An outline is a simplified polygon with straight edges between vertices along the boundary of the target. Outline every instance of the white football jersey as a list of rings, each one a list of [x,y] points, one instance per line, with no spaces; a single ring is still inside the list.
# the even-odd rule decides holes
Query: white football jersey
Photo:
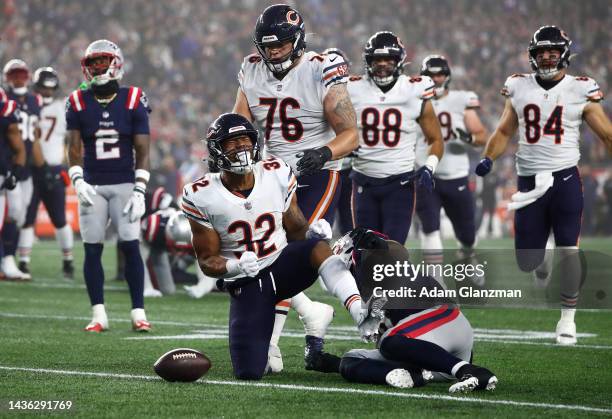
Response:
[[[435,112],[439,120],[443,139],[445,143],[445,148],[443,157],[440,161],[435,172],[435,177],[446,180],[465,177],[469,175],[469,159],[466,148],[466,144],[453,136],[453,132],[457,127],[467,132],[464,119],[466,109],[476,109],[480,107],[478,96],[473,91],[449,90],[446,95],[439,98],[433,97],[432,104]],[[429,146],[422,131],[419,126],[417,145],[417,166],[424,166],[428,154]]]
[[[331,87],[337,84],[346,83],[348,79],[348,66],[342,57],[336,54],[320,55],[312,51],[305,53],[299,63],[287,73],[282,80],[278,80],[266,66],[259,55],[254,54],[245,58],[238,76],[240,87],[247,99],[252,114],[263,133],[265,143],[264,154],[284,159],[298,174],[296,164],[299,159],[296,154],[307,149],[322,147],[331,141],[336,135],[325,119],[323,103],[325,96]],[[330,161],[325,164],[324,169],[339,170],[341,161]]]
[[[221,173],[210,173],[184,187],[181,207],[186,216],[206,227],[214,229],[220,235],[221,245],[220,257],[238,260],[243,252],[252,251],[257,255],[260,269],[270,266],[278,257],[287,243],[287,239],[282,220],[284,212],[288,210],[293,195],[297,188],[296,178],[289,166],[280,159],[269,158],[254,165],[255,184],[247,198],[232,193],[221,183]],[[245,275],[237,275],[235,278]]]
[[[370,177],[381,178],[413,171],[415,161],[415,148],[417,133],[420,129],[417,120],[421,114],[424,100],[434,97],[434,83],[428,76],[410,77],[400,75],[394,86],[385,93],[371,80],[367,77],[351,77],[348,86],[348,90],[356,112],[359,135],[359,147],[356,153],[357,157],[353,159],[353,170]]]
[[[507,79],[501,93],[510,99],[519,121],[519,145],[516,157],[517,175],[524,176],[534,175],[540,172],[553,172],[575,166],[580,158],[579,146],[580,128],[583,110],[589,101],[599,101],[604,98],[597,83],[589,77],[578,77],[567,75],[551,89],[547,90],[541,87],[537,82],[534,74],[515,74]]]
[[[66,126],[65,107],[66,99],[59,100],[55,99],[52,103],[41,108],[39,125],[41,130],[41,135],[40,142],[44,159],[47,164],[52,165],[61,165],[64,159],[64,151],[66,131]]]

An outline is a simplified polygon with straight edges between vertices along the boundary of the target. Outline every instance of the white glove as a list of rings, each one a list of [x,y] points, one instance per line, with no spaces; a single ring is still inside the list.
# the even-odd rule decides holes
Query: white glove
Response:
[[[250,277],[254,277],[258,274],[260,270],[257,257],[254,252],[247,251],[242,254],[239,261],[233,259],[229,259],[226,263],[226,267],[228,276],[234,276],[238,274],[244,274]]]
[[[123,214],[128,216],[129,223],[137,222],[145,213],[146,208],[145,205],[145,197],[143,193],[138,191],[133,191],[132,196],[131,196],[123,210]]]
[[[306,234],[307,239],[315,238],[319,239],[330,240],[332,237],[332,229],[329,223],[324,219],[319,219],[310,225]]]
[[[82,206],[88,207],[94,205],[93,196],[97,195],[97,193],[92,185],[91,185],[86,182],[81,178],[77,178],[74,183],[74,186],[79,202]]]

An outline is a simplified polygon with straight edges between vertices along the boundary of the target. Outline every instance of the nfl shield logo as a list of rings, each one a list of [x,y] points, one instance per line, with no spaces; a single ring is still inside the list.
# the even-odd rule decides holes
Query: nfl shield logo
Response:
[[[247,201],[248,202],[245,202],[244,206],[246,210],[251,210],[252,206],[252,204],[251,203]]]
[[[102,114],[102,117],[105,118],[105,119],[109,117],[111,115],[106,111],[105,110]]]
[[[281,85],[283,84],[278,84],[276,89],[279,93],[281,91],[283,86]]]

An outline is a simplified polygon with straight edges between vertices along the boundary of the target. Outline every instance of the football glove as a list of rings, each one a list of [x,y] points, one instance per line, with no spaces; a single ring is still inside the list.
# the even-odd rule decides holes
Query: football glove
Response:
[[[127,215],[129,223],[137,222],[145,214],[146,208],[145,201],[145,197],[144,193],[140,190],[135,189],[132,194],[123,210],[123,214]]]
[[[297,163],[297,168],[301,175],[307,175],[315,173],[320,170],[327,161],[331,160],[332,156],[332,153],[328,146],[324,146],[317,149],[309,149],[295,155],[300,158]]]
[[[434,185],[433,171],[427,166],[423,166],[418,169],[414,175],[417,182],[417,186],[423,189],[428,192],[432,192]]]
[[[454,137],[468,144],[472,144],[474,142],[474,138],[472,134],[460,128],[456,128],[453,132]]]
[[[238,261],[234,259],[228,259],[226,263],[226,268],[228,276],[235,276],[233,275],[243,274],[249,277],[254,277],[258,274],[260,269],[257,257],[254,252],[247,251],[243,253]]]
[[[83,178],[79,178],[74,181],[74,187],[80,204],[86,207],[93,206],[94,204],[93,198],[97,193],[92,185],[85,182]]]
[[[5,176],[5,177],[4,181],[0,187],[0,190],[5,189],[9,190],[13,190],[16,188],[18,180],[14,173],[15,172],[8,171]]]
[[[332,229],[329,223],[324,219],[320,219],[310,224],[310,225],[306,234],[306,239],[316,238],[317,239],[330,240],[332,237]]]
[[[486,158],[481,159],[477,166],[476,165],[475,173],[479,176],[483,177],[487,175],[491,170],[493,165],[493,161],[488,157],[484,157]]]

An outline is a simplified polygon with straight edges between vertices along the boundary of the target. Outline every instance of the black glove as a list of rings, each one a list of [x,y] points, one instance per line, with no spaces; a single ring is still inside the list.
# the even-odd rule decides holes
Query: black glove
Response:
[[[320,170],[327,161],[331,160],[332,156],[332,153],[328,146],[324,146],[317,149],[309,149],[297,154],[296,157],[301,157],[297,164],[297,168],[301,175],[306,175],[313,174]]]
[[[17,181],[18,181],[14,173],[10,171],[8,171],[5,176],[4,182],[0,186],[0,191],[4,189],[11,190],[15,189],[17,185]]]
[[[50,190],[54,189],[56,185],[60,182],[60,173],[53,173],[51,167],[46,164],[37,169],[38,173],[38,181],[40,189]]]
[[[467,132],[460,128],[456,128],[454,132],[453,133],[455,137],[464,142],[468,144],[472,144],[474,142],[474,138],[472,134],[468,132]]]
[[[372,230],[367,229],[363,227],[357,227],[350,232],[349,236],[352,238],[355,249],[367,249],[372,250],[376,249],[380,250],[384,250],[388,249],[388,243],[383,235]]]
[[[414,175],[416,179],[418,186],[428,192],[432,192],[434,186],[434,182],[433,173],[428,166],[423,166],[417,170]]]

